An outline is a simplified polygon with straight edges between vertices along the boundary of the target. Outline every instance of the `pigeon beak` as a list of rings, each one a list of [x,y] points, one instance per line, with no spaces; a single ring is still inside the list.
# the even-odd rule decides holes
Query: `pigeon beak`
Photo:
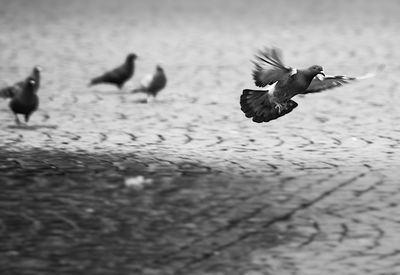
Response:
[[[320,74],[324,76],[325,78],[325,73],[322,71],[321,71],[317,74]]]

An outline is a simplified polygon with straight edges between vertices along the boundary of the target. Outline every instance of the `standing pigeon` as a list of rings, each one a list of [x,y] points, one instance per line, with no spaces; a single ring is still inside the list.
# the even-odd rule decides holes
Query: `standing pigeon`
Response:
[[[39,103],[39,99],[37,95],[37,92],[40,86],[40,67],[34,67],[32,73],[25,80],[18,82],[12,86],[6,87],[0,90],[0,97],[7,98],[11,98],[9,106],[15,116],[15,120],[18,125],[21,124],[17,114],[23,114],[26,122],[28,122],[31,114],[38,108]]]
[[[140,86],[132,91],[132,93],[137,93],[141,92],[147,94],[147,103],[149,100],[149,96],[151,96],[155,98],[159,91],[160,91],[166,86],[167,80],[165,73],[161,66],[157,65],[154,73],[146,76],[141,82]]]
[[[290,99],[298,94],[303,94],[317,92],[339,86],[366,77],[325,76],[322,67],[318,65],[314,65],[306,69],[297,69],[286,66],[283,64],[280,51],[275,48],[267,48],[263,51],[260,51],[258,56],[256,56],[258,62],[254,62],[255,66],[253,72],[253,76],[256,86],[261,87],[266,87],[266,90],[260,90],[244,89],[240,99],[241,109],[249,119],[252,117],[254,122],[261,123],[276,119],[290,112],[299,105],[294,101]],[[263,65],[268,66],[266,69]]]
[[[122,88],[126,81],[127,81],[131,78],[134,73],[135,66],[134,62],[137,57],[137,55],[133,53],[130,53],[126,58],[125,63],[120,66],[104,73],[102,75],[92,79],[88,86],[90,86],[98,84],[110,84],[115,85],[120,89]]]

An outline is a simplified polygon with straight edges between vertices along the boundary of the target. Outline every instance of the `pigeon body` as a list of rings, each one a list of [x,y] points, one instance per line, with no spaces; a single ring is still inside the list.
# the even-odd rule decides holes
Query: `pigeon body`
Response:
[[[89,86],[100,84],[109,84],[114,85],[121,89],[125,83],[127,81],[133,76],[135,68],[135,66],[134,62],[137,57],[136,54],[131,54],[127,55],[125,62],[120,66],[109,71],[108,71],[101,75],[97,77],[93,78],[89,84]]]
[[[21,124],[18,118],[18,114],[23,114],[26,122],[28,122],[31,115],[34,111],[36,111],[39,105],[39,99],[37,93],[40,86],[40,67],[35,67],[32,72],[25,80],[18,82],[12,86],[6,87],[0,90],[0,97],[6,98],[10,98],[9,106],[15,116],[16,124]]]
[[[26,122],[28,122],[31,114],[36,111],[39,105],[39,99],[36,93],[36,82],[33,80],[29,80],[20,91],[17,92],[11,100],[9,104],[10,109],[12,110],[15,115],[17,124],[20,124],[17,114],[23,114]]]
[[[291,111],[299,105],[294,101],[290,99],[298,94],[304,94],[317,92],[339,86],[361,78],[342,76],[325,76],[322,67],[318,65],[314,65],[306,69],[296,69],[284,65],[279,50],[275,48],[271,49],[267,48],[263,51],[260,51],[253,71],[253,76],[256,86],[266,88],[266,90],[260,90],[244,89],[240,99],[241,109],[248,118],[253,118],[253,121],[258,123],[265,122],[276,119],[291,112]]]
[[[139,87],[133,90],[132,93],[145,93],[149,96],[157,97],[155,96],[166,86],[167,80],[164,70],[159,66],[157,66],[155,72],[152,74],[145,77]]]

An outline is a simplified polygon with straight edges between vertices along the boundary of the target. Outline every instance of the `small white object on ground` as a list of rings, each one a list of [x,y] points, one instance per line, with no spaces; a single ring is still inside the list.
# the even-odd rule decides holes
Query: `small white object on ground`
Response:
[[[125,186],[130,187],[136,189],[142,189],[147,185],[151,184],[153,181],[153,179],[148,178],[144,178],[146,177],[140,175],[140,176],[126,178],[125,181]]]

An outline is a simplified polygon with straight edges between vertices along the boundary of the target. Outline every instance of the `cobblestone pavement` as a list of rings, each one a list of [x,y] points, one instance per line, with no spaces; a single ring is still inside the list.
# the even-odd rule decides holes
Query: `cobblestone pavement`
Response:
[[[0,84],[6,85],[25,77],[34,65],[43,65],[43,83],[40,92],[40,108],[32,117],[29,127],[16,127],[5,101],[0,106],[0,183],[0,274],[193,274],[197,275],[324,274],[400,274],[399,217],[399,126],[399,51],[400,3],[396,1],[278,1],[127,1],[98,1],[2,0],[0,7]],[[300,106],[291,114],[266,124],[256,124],[245,118],[239,108],[239,98],[242,88],[252,88],[250,59],[255,51],[265,45],[277,45],[283,49],[287,64],[300,67],[321,63],[327,73],[357,75],[380,69],[375,78],[323,93],[296,98]],[[107,86],[86,88],[89,78],[121,62],[131,50],[139,55],[136,74],[122,92]],[[165,67],[170,81],[156,102],[142,104],[143,97],[127,93],[158,63]],[[140,188],[124,184],[137,175],[153,181]]]

